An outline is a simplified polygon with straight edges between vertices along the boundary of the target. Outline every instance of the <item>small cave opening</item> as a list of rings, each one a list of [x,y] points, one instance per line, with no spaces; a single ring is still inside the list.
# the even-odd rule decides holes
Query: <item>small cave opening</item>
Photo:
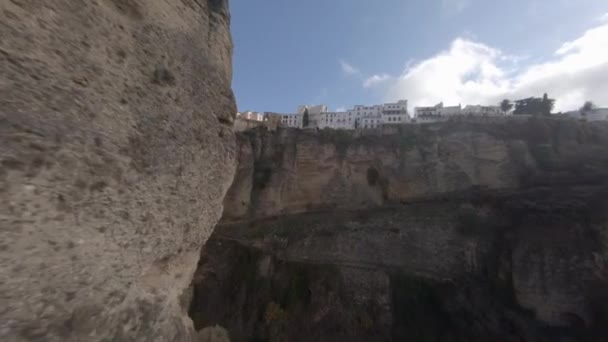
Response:
[[[585,328],[585,320],[579,315],[575,313],[571,312],[564,312],[559,315],[559,317],[560,321],[566,326],[572,328],[580,329]]]
[[[367,179],[368,185],[373,187],[377,185],[378,184],[380,179],[380,175],[378,171],[375,167],[369,167],[367,170]]]

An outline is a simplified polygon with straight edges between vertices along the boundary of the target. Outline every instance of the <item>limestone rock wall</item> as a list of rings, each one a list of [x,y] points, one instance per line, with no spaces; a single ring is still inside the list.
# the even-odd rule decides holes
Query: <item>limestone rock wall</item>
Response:
[[[346,132],[311,133],[292,130],[283,130],[273,135],[260,132],[239,138],[240,160],[236,179],[226,199],[227,219],[251,216],[262,217],[317,210],[362,208],[381,205],[388,201],[410,200],[468,189],[475,185],[502,188],[516,186],[515,164],[511,160],[509,142],[500,141],[486,134],[470,132],[459,132],[435,137],[423,142],[404,142],[412,145],[403,147],[381,144],[382,136],[369,138],[379,140],[378,144],[352,144],[345,142],[349,146],[340,146],[340,141],[325,140],[321,134],[348,135]]]
[[[587,177],[606,176],[602,168],[607,164],[608,144],[605,137],[608,127],[604,125],[593,126],[566,120],[540,120],[533,118],[528,121],[519,120],[485,124],[465,123],[449,123],[434,125],[412,125],[390,132],[306,131],[287,129],[269,132],[262,129],[246,132],[238,136],[239,160],[237,175],[225,201],[226,209],[225,221],[237,221],[295,213],[327,210],[368,208],[394,202],[418,201],[447,196],[477,189],[499,191],[519,188],[543,182],[577,182]],[[589,165],[586,169],[575,170],[584,161]]]
[[[249,301],[249,297],[258,295],[253,289],[245,298],[238,295],[240,286],[258,287],[246,270],[224,265],[235,265],[252,259],[216,255],[216,251],[237,243],[292,265],[323,265],[342,270],[341,297],[345,302],[359,303],[362,308],[373,307],[374,327],[385,334],[393,328],[410,335],[416,329],[397,319],[401,315],[408,317],[419,315],[421,311],[395,299],[413,290],[416,300],[423,300],[425,293],[408,286],[389,296],[383,278],[394,275],[429,281],[448,291],[438,302],[432,301],[452,322],[450,326],[461,333],[469,334],[479,328],[483,334],[467,340],[494,340],[514,333],[503,322],[520,326],[523,341],[546,340],[524,337],[526,330],[552,341],[551,330],[559,336],[582,333],[588,337],[574,341],[597,340],[608,335],[606,309],[608,302],[607,280],[602,256],[608,251],[608,246],[598,238],[606,233],[606,195],[608,187],[599,184],[583,191],[578,187],[566,187],[550,193],[543,189],[524,195],[518,191],[498,196],[483,194],[476,198],[464,200],[436,201],[352,212],[328,212],[301,214],[219,226],[213,239],[204,247],[204,255],[215,254],[201,261],[198,278],[194,282],[196,299],[190,311],[195,314],[198,307],[208,311],[206,319],[200,320],[198,324],[221,324],[231,329],[240,329],[230,314],[215,316],[216,309],[231,300]],[[481,325],[457,327],[462,314],[477,316]],[[253,320],[260,315],[244,304],[239,314],[243,320]],[[225,283],[236,284],[230,292],[217,293],[201,289],[220,287]],[[264,258],[264,267],[248,266],[266,277],[274,271]],[[220,281],[215,277],[228,270],[235,273],[231,281]],[[313,327],[312,333],[324,332],[325,326]],[[215,306],[209,307],[203,298],[213,298]],[[325,310],[317,307],[318,315],[324,314]],[[483,336],[495,332],[497,337]],[[348,314],[340,313],[337,317],[344,318]]]
[[[589,328],[585,333],[608,336],[603,327],[608,319],[607,265],[608,159],[608,125],[570,120],[530,118],[530,119],[481,124],[462,122],[411,126],[390,132],[299,131],[290,129],[273,132],[258,130],[238,135],[239,162],[235,180],[225,200],[226,210],[217,233],[218,239],[233,240],[264,251],[288,262],[403,273],[442,283],[461,282],[527,314],[520,322],[552,328]],[[467,307],[482,316],[484,311],[494,306],[472,294]]]
[[[186,341],[192,336],[192,325],[180,300],[190,282],[199,256],[199,250],[223,211],[221,201],[233,176],[236,154],[232,123],[236,109],[231,87],[231,65],[232,47],[227,0],[44,0],[1,0],[0,5],[0,281],[0,341]]]

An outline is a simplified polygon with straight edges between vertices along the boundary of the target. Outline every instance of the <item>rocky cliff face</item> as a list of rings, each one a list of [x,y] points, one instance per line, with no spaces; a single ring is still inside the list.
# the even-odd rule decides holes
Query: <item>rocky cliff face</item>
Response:
[[[283,130],[275,133],[257,129],[238,136],[239,162],[235,180],[225,200],[225,221],[235,221],[303,212],[365,208],[397,202],[409,202],[441,197],[475,189],[503,190],[520,188],[535,182],[552,181],[570,177],[569,182],[600,176],[606,159],[606,127],[585,125],[572,122],[533,119],[528,121],[509,121],[485,124],[450,123],[443,125],[416,125],[403,127],[398,131],[363,133],[340,131],[315,131]],[[588,164],[581,174],[577,168],[582,160]]]
[[[518,341],[604,341],[607,337],[608,278],[606,274],[608,218],[608,127],[569,121],[533,119],[525,122],[509,121],[484,125],[457,123],[413,127],[382,135],[358,136],[340,132],[258,131],[239,137],[240,162],[234,184],[227,198],[223,223],[205,248],[195,279],[191,314],[198,328],[221,323],[236,341],[252,337],[270,340],[306,340],[299,332],[304,331],[315,340]]]
[[[232,48],[227,0],[47,0],[5,0],[0,3],[0,267],[0,339],[4,341],[185,341],[190,337],[192,325],[181,302],[182,292],[189,284],[199,256],[199,250],[221,215],[221,201],[233,176],[236,152],[231,126],[236,107],[230,86]]]

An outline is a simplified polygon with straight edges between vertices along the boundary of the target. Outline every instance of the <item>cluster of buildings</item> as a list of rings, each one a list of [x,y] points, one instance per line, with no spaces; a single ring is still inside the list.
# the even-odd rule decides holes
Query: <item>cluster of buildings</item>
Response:
[[[346,111],[330,112],[325,105],[311,106],[299,106],[297,113],[277,113],[281,118],[281,125],[285,127],[304,128],[304,112],[308,114],[308,127],[322,129],[326,128],[339,129],[373,129],[381,126],[444,121],[453,116],[465,115],[484,116],[494,116],[503,115],[498,106],[467,106],[462,109],[462,105],[454,106],[445,106],[441,103],[430,107],[416,107],[414,116],[410,116],[407,100],[401,100],[394,103],[387,103],[369,106],[358,105]]]
[[[291,114],[281,114],[281,124],[286,127],[304,128],[304,114],[307,113],[308,117],[308,127],[322,129],[326,128],[339,129],[363,129],[376,128],[382,125],[398,124],[412,122],[407,109],[407,101],[403,100],[395,103],[388,103],[380,105],[368,106],[358,105],[349,110],[343,111],[329,112],[326,105],[310,106],[299,106],[297,113]]]
[[[351,109],[343,111],[329,111],[326,105],[306,106],[299,106],[296,113],[275,113],[269,112],[261,113],[249,111],[237,113],[237,131],[242,126],[248,129],[255,122],[273,129],[280,126],[285,127],[322,129],[326,128],[351,130],[356,129],[372,129],[384,126],[418,123],[428,123],[444,121],[454,117],[470,116],[477,117],[493,117],[506,115],[499,106],[468,105],[446,106],[442,103],[428,107],[415,107],[413,117],[408,113],[408,100],[401,100],[396,102],[370,106],[357,105]],[[585,113],[581,118],[591,121],[602,120],[608,120],[608,109],[595,108],[592,112]],[[304,122],[304,115],[308,115],[308,123],[305,128]],[[239,125],[239,120],[247,121],[247,125]],[[578,115],[582,115],[577,111]]]
[[[415,107],[416,117],[416,122],[423,123],[443,121],[455,116],[495,116],[506,115],[501,110],[499,106],[468,105],[463,108],[460,104],[457,106],[445,106],[442,102],[434,106],[428,107]]]
[[[565,115],[569,117],[591,122],[594,121],[608,121],[608,108],[594,108],[588,111],[582,111],[584,110],[566,112]]]

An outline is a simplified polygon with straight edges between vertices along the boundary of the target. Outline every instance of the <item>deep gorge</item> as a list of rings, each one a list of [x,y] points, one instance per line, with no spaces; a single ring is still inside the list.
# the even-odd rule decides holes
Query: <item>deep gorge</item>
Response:
[[[605,336],[607,298],[606,285],[607,200],[608,126],[563,120],[533,118],[486,123],[451,122],[363,134],[334,131],[256,130],[237,135],[239,158],[237,174],[225,200],[224,217],[204,248],[193,283],[193,299],[189,312],[198,329],[215,324],[225,327],[234,341],[378,340],[453,341],[598,341]]]
[[[236,103],[232,88],[233,45],[228,0],[2,0],[0,8],[0,340],[60,342],[208,341],[205,330],[216,325],[234,341],[604,341],[608,340],[608,125],[556,118],[520,117],[475,122],[466,120],[365,131],[255,129],[234,135]]]

